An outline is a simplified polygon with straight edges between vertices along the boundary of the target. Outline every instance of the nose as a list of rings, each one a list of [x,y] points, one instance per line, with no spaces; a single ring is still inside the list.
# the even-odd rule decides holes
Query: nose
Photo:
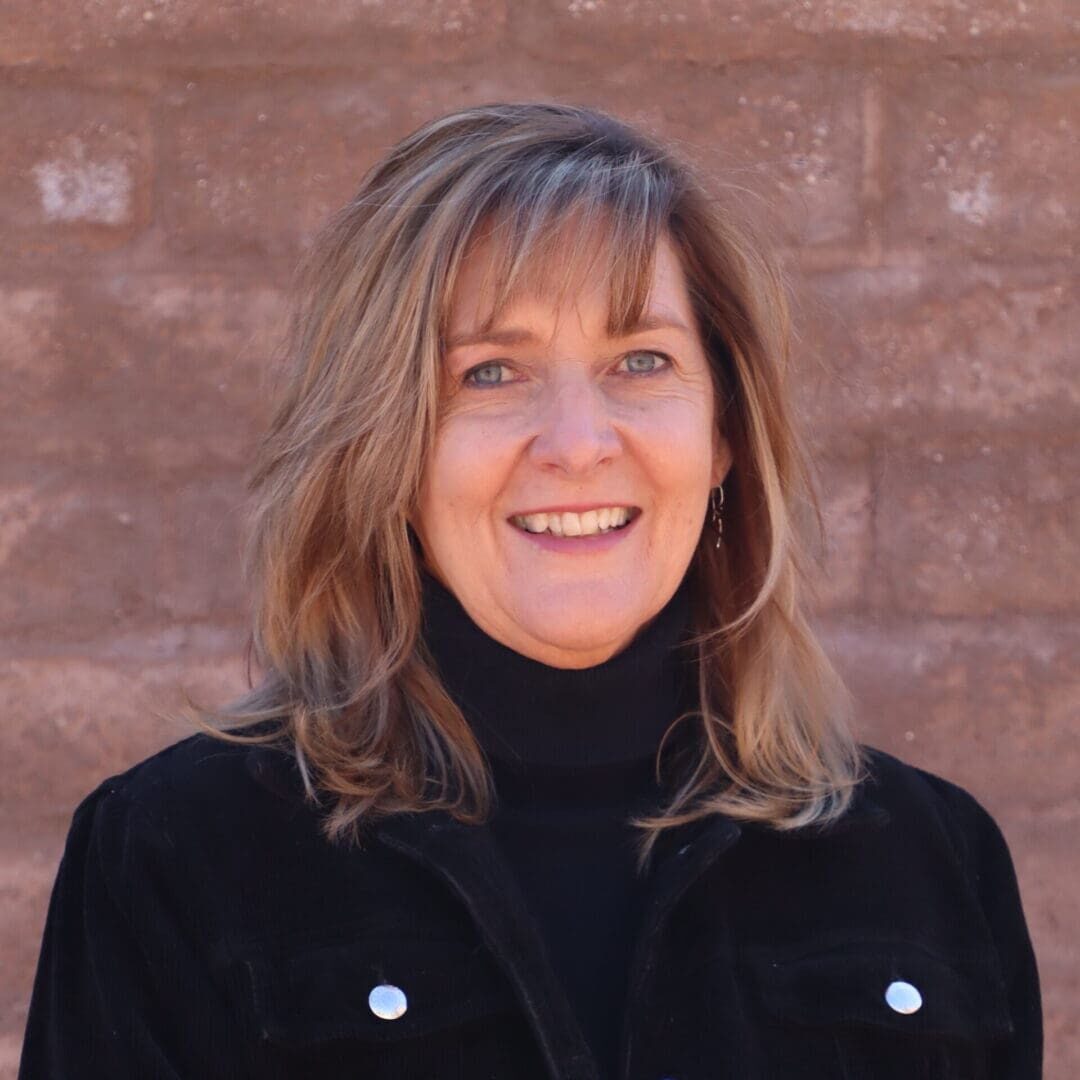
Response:
[[[530,446],[530,458],[538,466],[576,476],[586,475],[597,466],[613,459],[621,452],[621,439],[613,423],[610,404],[599,387],[582,377],[562,380],[558,385],[551,386],[539,410],[538,431]]]

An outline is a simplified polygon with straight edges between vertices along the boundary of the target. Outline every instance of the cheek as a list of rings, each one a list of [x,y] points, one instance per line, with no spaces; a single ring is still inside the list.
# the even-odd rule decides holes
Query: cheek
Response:
[[[647,444],[644,456],[649,465],[654,483],[660,491],[668,491],[674,499],[693,499],[708,489],[712,471],[713,437],[710,414],[695,401],[680,402],[681,407],[668,410],[642,432]]]
[[[451,424],[438,434],[429,462],[423,487],[423,504],[432,523],[478,519],[492,504],[500,489],[505,455],[500,452],[501,442],[497,436],[480,425]]]

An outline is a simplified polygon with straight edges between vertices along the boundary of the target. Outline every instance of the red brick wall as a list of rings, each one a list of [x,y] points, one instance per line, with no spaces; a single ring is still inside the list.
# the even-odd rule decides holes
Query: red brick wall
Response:
[[[178,680],[213,702],[240,690],[245,601],[238,578],[238,506],[253,437],[264,415],[267,371],[289,269],[316,225],[354,192],[361,172],[395,140],[431,116],[463,103],[542,97],[590,102],[646,124],[749,191],[776,226],[798,297],[800,391],[820,459],[832,538],[818,624],[860,699],[864,739],[966,785],[994,812],[1012,847],[1043,976],[1050,1080],[1080,1075],[1077,646],[1080,636],[1076,275],[1080,11],[1071,0],[527,0],[312,0],[267,4],[253,0],[14,0],[5,6],[0,43],[0,230],[5,258],[0,266],[0,740],[6,761],[0,800],[0,1076],[13,1077],[47,895],[72,807],[99,780],[188,731],[152,718],[151,708],[175,704]]]

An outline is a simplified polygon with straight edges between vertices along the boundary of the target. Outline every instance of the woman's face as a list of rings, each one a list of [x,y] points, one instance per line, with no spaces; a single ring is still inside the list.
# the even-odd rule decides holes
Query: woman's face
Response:
[[[496,325],[491,340],[468,340],[492,306],[484,280],[485,254],[479,247],[466,260],[452,299],[443,359],[449,390],[442,404],[438,432],[412,523],[422,545],[426,566],[456,597],[481,630],[515,651],[553,667],[580,668],[597,665],[620,651],[672,597],[688,567],[703,528],[710,489],[723,480],[731,461],[728,444],[714,433],[714,399],[707,360],[676,251],[665,236],[658,246],[654,277],[644,316],[657,324],[619,339],[606,336],[607,289],[589,285],[570,291],[560,306],[535,294],[513,302]],[[624,528],[611,527],[628,515]]]

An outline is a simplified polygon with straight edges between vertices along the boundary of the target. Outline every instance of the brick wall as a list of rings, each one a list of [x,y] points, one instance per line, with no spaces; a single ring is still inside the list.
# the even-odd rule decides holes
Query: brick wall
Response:
[[[188,732],[151,713],[175,703],[178,683],[215,702],[241,689],[245,602],[238,578],[238,510],[251,444],[265,413],[266,377],[290,269],[316,225],[354,192],[360,173],[403,133],[449,107],[498,99],[557,98],[596,104],[653,128],[702,164],[746,188],[776,227],[798,298],[800,395],[818,451],[832,537],[816,620],[860,699],[864,739],[969,787],[998,818],[1013,851],[1044,981],[1048,1078],[1080,1075],[1080,873],[1076,654],[1080,633],[1076,274],[1080,10],[1069,0],[527,0],[318,0],[265,4],[257,0],[15,0],[5,6],[0,44],[0,232],[6,257],[0,267],[0,746],[9,764],[0,783],[0,1077],[13,1077],[47,896],[73,806],[97,781]]]

